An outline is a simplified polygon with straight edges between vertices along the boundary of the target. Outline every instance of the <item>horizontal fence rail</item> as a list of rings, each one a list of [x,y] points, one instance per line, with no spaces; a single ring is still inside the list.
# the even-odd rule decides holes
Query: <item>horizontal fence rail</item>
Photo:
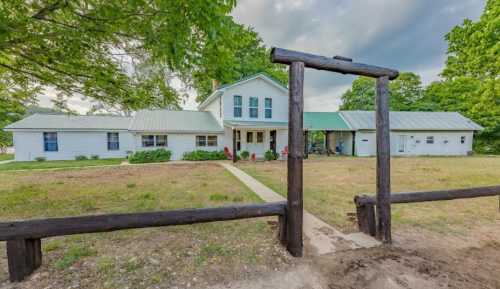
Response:
[[[285,215],[286,202],[270,203],[210,208],[188,209],[154,212],[98,215],[92,216],[71,217],[63,218],[52,218],[36,220],[5,222],[0,223],[0,241],[17,239],[42,238],[65,235],[88,233],[106,232],[118,230],[138,228],[167,226],[231,220],[269,216]]]
[[[262,217],[279,216],[279,237],[282,244],[287,244],[286,233],[286,202],[274,202],[276,203],[254,204],[211,208],[185,209],[166,211],[138,213],[112,214],[59,218],[54,218],[20,221],[4,222],[0,223],[0,241],[7,241],[7,254],[10,282],[22,281],[42,264],[41,238],[77,234],[105,232],[128,229],[181,225]]]
[[[271,62],[285,64],[289,65],[294,62],[303,62],[306,67],[322,70],[337,72],[345,74],[350,74],[361,75],[378,78],[384,76],[388,76],[390,80],[397,78],[400,73],[396,70],[359,63],[352,62],[352,59],[339,56],[329,58],[324,56],[315,55],[297,51],[274,47],[271,51]]]
[[[451,200],[469,198],[500,196],[500,186],[488,186],[486,187],[479,187],[462,189],[444,190],[429,191],[391,194],[390,202],[394,204],[399,203],[406,203],[425,202]],[[377,226],[375,216],[375,207],[377,203],[376,197],[365,195],[359,195],[354,198],[356,209],[358,225],[360,231],[372,236],[376,235]]]
[[[489,186],[485,187],[479,187],[462,189],[444,190],[428,191],[404,193],[397,193],[391,194],[390,203],[401,203],[424,202],[448,200],[483,197],[500,195],[500,186]],[[360,195],[355,197],[355,203],[360,205],[371,204],[376,204],[376,198],[373,196]]]

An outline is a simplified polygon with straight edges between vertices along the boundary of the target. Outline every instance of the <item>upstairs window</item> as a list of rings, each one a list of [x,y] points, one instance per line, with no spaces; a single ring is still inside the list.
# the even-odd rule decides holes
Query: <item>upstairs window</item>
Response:
[[[155,146],[160,147],[164,147],[168,146],[168,142],[167,135],[156,135],[155,138]]]
[[[460,141],[461,144],[465,144],[466,136],[461,136]]]
[[[154,142],[154,135],[142,135],[142,146],[145,147],[153,147],[155,145]]]
[[[250,97],[249,100],[249,114],[250,118],[258,118],[258,98],[256,97]]]
[[[109,151],[119,150],[119,133],[107,133],[107,147]]]
[[[265,98],[265,118],[269,118],[268,119],[272,118],[272,98]]]
[[[233,113],[235,118],[243,117],[242,116],[242,96],[238,95],[234,95],[233,99],[234,103],[234,111]]]
[[[57,133],[55,132],[45,132],[43,133],[44,145],[44,151],[47,152],[57,152],[58,150],[58,144]]]
[[[429,144],[434,144],[434,137],[432,136],[427,136],[426,139],[426,143]]]

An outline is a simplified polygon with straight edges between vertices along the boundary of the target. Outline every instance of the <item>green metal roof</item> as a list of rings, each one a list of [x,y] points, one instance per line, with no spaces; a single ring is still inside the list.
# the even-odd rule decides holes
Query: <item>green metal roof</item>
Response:
[[[349,131],[353,130],[349,126],[344,120],[341,116],[339,112],[304,112],[303,119],[303,126],[305,130],[312,130],[310,131],[319,130],[326,130]]]
[[[11,124],[5,127],[5,130],[39,129],[70,130],[127,130],[131,121],[131,117],[111,116],[92,116],[55,114],[33,114],[33,115]]]
[[[142,110],[137,112],[130,125],[129,130],[134,131],[146,131],[180,133],[224,133],[223,129],[209,111],[191,111],[183,110],[178,111],[158,109],[160,110]]]

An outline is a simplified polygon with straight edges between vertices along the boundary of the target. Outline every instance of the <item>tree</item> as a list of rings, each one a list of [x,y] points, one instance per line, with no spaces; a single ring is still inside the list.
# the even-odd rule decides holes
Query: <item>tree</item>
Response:
[[[442,74],[443,80],[432,84],[426,89],[425,97],[429,103],[434,103],[438,110],[451,111],[458,111],[485,127],[485,130],[480,133],[476,139],[476,151],[488,153],[500,153],[500,59],[498,55],[500,50],[500,0],[488,0],[482,15],[477,23],[467,19],[462,24],[453,28],[445,37],[448,42],[448,55],[445,68]]]
[[[27,92],[51,86],[62,97],[81,95],[109,106],[132,110],[149,107],[178,106],[179,95],[169,82],[174,78],[180,78],[187,84],[196,88],[203,96],[208,93],[207,83],[213,78],[222,81],[231,81],[257,70],[264,70],[283,80],[283,75],[275,72],[268,60],[266,49],[255,32],[235,23],[229,14],[236,4],[236,0],[193,1],[149,0],[126,1],[114,0],[12,0],[0,2],[0,78],[13,80],[14,87],[3,87],[9,95],[12,90],[24,88]]]
[[[420,76],[417,75],[411,72],[404,72],[395,80],[391,81],[389,85],[390,101],[390,109],[396,111],[406,111],[419,110],[420,106],[424,106],[423,99],[423,91]],[[374,110],[376,93],[375,88],[376,83],[375,79],[361,76],[354,81],[351,89],[350,89],[342,95],[342,104],[340,107],[341,110]]]

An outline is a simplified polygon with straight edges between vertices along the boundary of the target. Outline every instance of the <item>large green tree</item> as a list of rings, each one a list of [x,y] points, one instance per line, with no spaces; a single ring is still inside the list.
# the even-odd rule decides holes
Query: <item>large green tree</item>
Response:
[[[262,69],[283,80],[283,74],[269,64],[266,50],[256,33],[234,22],[229,14],[236,4],[236,0],[217,0],[209,1],[187,0],[137,0],[133,1],[109,0],[12,0],[0,2],[0,77],[12,80],[17,85],[6,89],[11,90],[27,84],[30,88],[51,87],[62,97],[81,95],[108,105],[118,105],[125,109],[179,105],[179,94],[170,84],[173,78],[180,78],[188,85],[196,88],[201,95],[206,95],[211,77],[222,82],[234,80]]]
[[[404,72],[395,80],[391,81],[389,85],[390,99],[390,109],[396,111],[405,111],[420,110],[418,109],[425,105],[422,103],[423,91],[420,76],[411,72]],[[376,93],[375,88],[375,79],[366,77],[359,77],[352,82],[352,87],[342,95],[342,104],[340,107],[341,110],[375,110],[375,97]]]
[[[451,111],[459,111],[485,127],[485,130],[478,135],[476,150],[488,153],[500,153],[500,0],[488,0],[482,15],[477,23],[467,19],[462,24],[453,28],[445,37],[448,42],[448,55],[445,68],[442,74],[443,80],[431,83],[424,94],[427,101],[434,104],[438,110]]]

